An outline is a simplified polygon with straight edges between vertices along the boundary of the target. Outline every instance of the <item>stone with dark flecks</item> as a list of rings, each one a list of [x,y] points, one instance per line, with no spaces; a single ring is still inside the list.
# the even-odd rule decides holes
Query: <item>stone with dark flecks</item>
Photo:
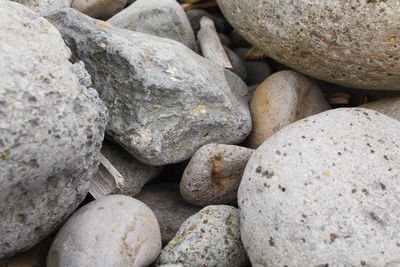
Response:
[[[368,103],[360,106],[360,108],[365,108],[374,110],[384,114],[398,120],[400,120],[400,97],[394,97],[396,98],[392,98],[384,99]]]
[[[11,0],[17,2],[26,6],[30,8],[41,16],[44,16],[50,14],[50,13],[55,11],[55,10],[67,7],[70,7],[73,0],[56,0],[58,1],[50,0]]]

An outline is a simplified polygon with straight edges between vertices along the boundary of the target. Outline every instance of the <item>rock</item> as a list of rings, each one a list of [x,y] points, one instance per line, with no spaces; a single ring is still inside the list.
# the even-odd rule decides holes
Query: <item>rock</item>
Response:
[[[247,84],[249,85],[260,84],[272,74],[272,71],[270,67],[266,61],[264,60],[247,61],[243,59],[245,55],[249,49],[245,48],[236,48],[232,50],[243,60],[247,71]]]
[[[334,109],[291,124],[270,138],[254,152],[246,167],[238,194],[238,201],[241,212],[241,236],[253,266],[363,266],[387,266],[391,263],[400,262],[399,229],[400,207],[400,186],[398,182],[400,171],[398,163],[400,159],[400,122],[375,111],[355,108],[351,109]]]
[[[76,9],[85,14],[94,18],[97,18],[105,20],[113,16],[119,12],[124,8],[127,3],[127,0],[73,0],[72,4],[72,8]]]
[[[0,94],[0,258],[9,256],[32,247],[49,234],[73,212],[88,192],[90,181],[98,163],[98,156],[103,138],[107,118],[105,106],[98,96],[96,91],[80,83],[87,74],[82,64],[72,64],[69,60],[71,55],[70,51],[63,41],[60,34],[52,25],[25,6],[9,1],[0,1]]]
[[[200,148],[193,156],[185,170],[180,185],[180,190],[181,194],[185,200],[194,205],[203,207],[208,205],[227,204],[235,200],[237,196],[237,192],[242,176],[246,164],[254,150],[243,147],[230,145],[209,144]]]
[[[359,107],[362,108],[371,109],[379,112],[398,120],[400,120],[400,97],[395,97],[397,98],[390,98],[372,102],[362,105]]]
[[[76,266],[130,266],[134,267],[147,266],[153,262],[157,257],[161,249],[161,242],[159,226],[157,221],[153,213],[146,205],[139,201],[128,196],[116,195],[110,195],[102,199],[94,201],[80,208],[63,226],[57,234],[52,244],[47,257],[47,267]]]
[[[56,10],[67,7],[70,7],[71,5],[72,0],[56,0],[58,1],[50,0],[11,0],[17,2],[26,6],[30,8],[38,14],[38,15],[43,16],[47,15],[55,11]]]
[[[141,191],[143,186],[157,176],[161,171],[163,167],[158,167],[144,164],[138,161],[116,144],[105,140],[102,147],[101,152],[107,159],[117,170],[124,178],[124,186],[122,190],[121,194],[131,196],[136,196]]]
[[[179,192],[179,185],[171,183],[164,183],[160,184],[149,184],[148,186],[144,187],[142,191],[136,198],[150,207],[154,213],[159,223],[161,232],[161,236],[163,244],[167,244],[175,235],[178,232],[179,228],[186,219],[199,211],[199,208],[187,203],[182,197]]]
[[[207,266],[244,266],[248,262],[246,254],[240,239],[239,210],[230,206],[221,205],[217,206],[208,206],[189,218],[184,222],[175,236],[162,251],[156,263],[157,266],[164,264],[176,264],[180,263],[186,266],[200,267]]]
[[[137,159],[149,165],[165,165],[183,161],[191,157],[197,148],[207,143],[240,143],[251,131],[251,122],[247,104],[239,91],[246,87],[237,76],[218,67],[178,42],[141,33],[120,29],[88,17],[72,9],[65,9],[48,17],[60,30],[78,58],[84,61],[98,91],[101,97],[109,108],[111,118],[106,132]]]
[[[248,86],[247,93],[245,97],[245,99],[246,99],[248,103],[250,103],[253,95],[257,88],[258,88],[259,84],[254,84],[256,85]]]
[[[227,55],[231,63],[233,68],[232,72],[239,76],[242,80],[242,81],[246,82],[247,80],[247,72],[244,60],[242,59],[234,52],[226,46],[224,44],[224,48]]]
[[[220,40],[223,45],[229,48],[231,47],[231,42],[228,36],[222,33],[217,33]]]
[[[276,0],[266,2],[262,0],[247,1],[237,0],[217,0],[219,7],[232,26],[246,39],[255,46],[261,49],[271,58],[298,71],[315,78],[351,87],[378,90],[400,90],[400,66],[398,58],[400,50],[398,43],[400,38],[398,34],[400,11],[395,1],[352,1],[345,3],[340,0],[329,0],[315,2],[311,0],[292,2],[284,2]]]
[[[205,16],[213,20],[214,23],[216,28],[217,32],[225,33],[229,32],[231,28],[228,22],[224,19],[220,17],[218,17],[210,13],[203,9],[192,9],[188,11],[187,10],[186,14],[193,29],[196,34],[199,31],[200,27],[200,22],[201,18]]]
[[[296,121],[324,111],[330,109],[329,105],[317,85],[308,80],[306,77],[293,71],[281,71],[275,73],[262,83],[256,90],[253,95],[250,105],[251,114],[253,123],[253,129],[247,140],[247,144],[252,148],[256,148],[262,144],[265,140],[286,126]]]
[[[174,40],[179,42],[194,50],[195,37],[185,12],[176,0],[137,0],[137,1],[107,21],[108,23],[117,27],[139,32],[146,33]]]

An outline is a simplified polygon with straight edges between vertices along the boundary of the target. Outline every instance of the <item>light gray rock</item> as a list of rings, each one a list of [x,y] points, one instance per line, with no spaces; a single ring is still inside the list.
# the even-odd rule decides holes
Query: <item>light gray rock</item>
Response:
[[[195,43],[195,37],[188,19],[182,7],[178,4],[176,0],[137,0],[137,1],[107,21],[108,23],[117,27],[139,32],[146,33],[178,41],[193,50]]]
[[[119,12],[124,8],[127,3],[127,0],[73,0],[72,7],[89,16],[105,20],[108,19]]]
[[[248,261],[247,256],[240,239],[239,210],[230,206],[220,205],[218,206],[208,206],[189,218],[184,222],[175,236],[161,252],[156,264],[158,265],[167,264],[181,264],[185,266],[201,267],[206,266],[230,266],[234,267],[245,266]]]
[[[180,190],[181,194],[185,200],[194,205],[203,207],[209,205],[228,204],[235,200],[237,196],[237,192],[242,176],[245,167],[254,150],[243,147],[231,145],[209,144],[202,147],[194,154],[185,170],[180,183]]]
[[[157,257],[161,249],[161,242],[159,226],[157,221],[153,213],[145,204],[131,197],[119,195],[111,195],[92,202],[79,209],[63,226],[57,234],[53,242],[47,257],[47,267],[67,267],[74,266],[78,267],[101,266],[125,266],[140,267],[150,265]]]
[[[213,20],[214,24],[216,28],[217,32],[226,33],[231,29],[230,25],[229,24],[224,18],[218,17],[210,13],[203,9],[192,9],[188,11],[187,10],[186,14],[194,31],[194,32],[198,32],[200,28],[200,22],[201,18],[205,16]]]
[[[60,33],[48,22],[23,5],[10,1],[0,1],[0,160],[0,258],[10,256],[19,251],[29,249],[50,233],[73,212],[88,192],[91,177],[98,164],[98,156],[103,138],[107,119],[105,106],[94,89],[87,88],[83,82],[87,73],[81,64],[74,65],[69,61],[71,54],[61,37]]]
[[[122,190],[121,194],[131,196],[135,196],[139,194],[145,184],[150,181],[158,175],[161,171],[162,167],[153,166],[144,164],[138,161],[134,158],[129,153],[122,149],[119,145],[109,141],[105,141],[101,149],[101,152],[113,166],[117,169],[119,173],[123,175],[124,179],[124,186]]]
[[[255,149],[259,146],[268,138],[286,126],[296,121],[324,111],[330,109],[330,107],[324,96],[316,84],[312,82],[303,75],[292,71],[280,71],[267,78],[263,83],[258,86],[253,95],[250,105],[250,110],[252,118],[253,129],[247,140],[248,146]]]
[[[179,228],[186,219],[198,212],[201,209],[186,202],[179,193],[179,184],[169,183],[163,183],[159,184],[150,184],[144,187],[140,194],[135,197],[150,207],[154,213],[159,223],[161,232],[161,236],[163,244],[167,244],[175,235],[178,232]]]
[[[159,265],[158,267],[185,267],[183,265],[179,264],[167,264],[163,265]]]
[[[56,10],[67,7],[70,7],[71,5],[72,0],[55,0],[57,1],[51,0],[11,0],[17,2],[26,6],[30,8],[34,11],[41,16],[44,16],[49,14],[55,11]]]
[[[400,234],[399,230],[400,216],[400,186],[398,182],[400,175],[400,122],[373,110],[353,108],[355,109],[336,109],[306,118],[288,126],[270,138],[254,152],[246,167],[238,194],[238,201],[241,212],[241,236],[253,266],[372,266],[388,266],[392,263],[400,262]]]
[[[242,81],[246,82],[247,80],[247,71],[245,63],[243,59],[241,58],[234,52],[226,46],[224,44],[224,48],[227,55],[231,63],[233,68],[232,72],[239,76],[242,80]]]
[[[67,43],[71,46],[77,57],[83,60],[94,82],[95,87],[109,109],[111,118],[106,132],[131,153],[134,157],[147,164],[156,165],[165,165],[183,161],[191,157],[197,148],[207,143],[240,143],[251,131],[251,121],[247,104],[242,96],[247,89],[237,76],[213,64],[178,42],[149,35],[117,28],[103,22],[92,19],[72,9],[65,9],[48,17],[61,31]]]
[[[360,106],[360,108],[365,108],[374,110],[384,114],[398,120],[400,120],[400,97],[396,97],[394,98],[382,99],[382,100],[371,102]]]
[[[261,49],[271,58],[296,70],[315,78],[351,87],[379,90],[400,90],[399,45],[400,10],[396,1],[367,1],[351,0],[344,2],[340,0],[326,0],[318,1],[308,0],[295,2],[275,0],[270,1],[258,0],[243,1],[239,0],[218,0],[219,7],[232,26],[246,39],[255,46]]]

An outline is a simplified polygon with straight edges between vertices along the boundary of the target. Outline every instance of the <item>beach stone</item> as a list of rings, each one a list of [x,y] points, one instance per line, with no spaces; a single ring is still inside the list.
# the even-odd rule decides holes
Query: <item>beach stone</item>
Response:
[[[377,90],[400,90],[400,65],[398,56],[400,51],[398,29],[400,25],[400,10],[396,1],[365,1],[351,0],[345,2],[341,0],[325,0],[316,2],[311,0],[291,2],[254,0],[250,1],[234,0],[217,0],[219,7],[232,26],[248,41],[265,52],[271,58],[298,71],[315,78],[350,87]]]
[[[38,15],[43,16],[47,15],[56,10],[67,7],[70,7],[71,5],[72,0],[56,0],[58,1],[50,0],[11,0],[17,2],[26,6],[30,8],[38,14]]]
[[[85,14],[91,17],[106,20],[113,16],[119,12],[124,8],[127,3],[127,0],[73,0],[72,4],[72,8],[76,9]]]
[[[72,9],[65,9],[48,17],[60,30],[77,57],[84,61],[96,88],[109,109],[110,119],[107,129],[107,134],[120,144],[137,159],[144,163],[158,166],[176,163],[189,159],[199,147],[207,143],[223,143],[234,144],[242,142],[251,131],[251,119],[246,101],[242,97],[247,89],[244,83],[236,75],[217,66],[178,42],[142,33],[120,29],[88,17]]]
[[[400,159],[400,122],[387,116],[372,110],[355,108],[342,108],[328,111],[301,120],[286,127],[263,143],[253,154],[246,167],[238,194],[238,201],[241,212],[241,236],[253,266],[389,266],[400,262],[399,225],[400,212],[399,185],[400,168],[398,163]]]
[[[76,211],[63,226],[57,234],[52,244],[47,257],[47,267],[88,266],[127,266],[138,267],[150,265],[157,257],[161,249],[161,242],[159,226],[157,221],[153,213],[145,204],[131,197],[120,195],[109,195],[104,198],[91,202]]]
[[[223,45],[229,48],[231,47],[231,43],[230,38],[226,35],[222,33],[218,33],[217,31],[218,36],[220,40]]]
[[[362,108],[371,109],[379,112],[398,120],[400,120],[400,97],[396,97],[394,98],[389,98],[376,101],[365,104],[364,104],[358,107]]]
[[[313,83],[304,76],[293,71],[280,71],[272,75],[259,86],[254,93],[250,105],[250,109],[252,118],[253,128],[251,133],[247,140],[248,146],[255,149],[259,146],[268,138],[286,126],[296,121],[324,111],[330,109],[330,107],[324,96],[316,84]]]
[[[144,185],[153,179],[162,171],[162,167],[153,166],[144,164],[138,161],[134,158],[127,152],[117,144],[109,141],[104,141],[101,150],[101,152],[106,158],[116,169],[124,178],[124,186],[120,194],[131,196],[135,196],[140,193]]]
[[[205,16],[213,20],[214,24],[216,28],[217,32],[224,33],[228,33],[231,28],[228,22],[223,18],[214,15],[210,13],[203,9],[192,9],[187,11],[186,10],[186,14],[193,30],[196,34],[200,29],[200,22],[201,18]]]
[[[109,24],[126,29],[155,35],[161,37],[171,39],[181,43],[193,50],[195,43],[195,37],[187,16],[182,7],[178,4],[176,0],[137,0],[137,1],[107,21]]]
[[[213,144],[209,144],[202,147],[194,154],[185,170],[180,183],[180,190],[181,194],[185,200],[194,205],[202,207],[209,205],[228,204],[235,200],[237,196],[237,192],[242,176],[245,167],[254,150],[247,148],[233,145]]]
[[[152,209],[159,223],[161,232],[161,236],[163,244],[167,244],[175,235],[178,232],[179,228],[186,219],[198,212],[201,209],[186,202],[179,193],[179,184],[171,183],[161,183],[156,184],[150,184],[144,187],[140,194],[135,197],[144,203]]]
[[[241,58],[234,52],[226,46],[224,44],[224,49],[231,63],[233,68],[232,72],[239,76],[242,80],[242,81],[246,82],[247,80],[247,71],[245,63],[243,59]]]
[[[248,261],[247,256],[240,239],[239,210],[233,207],[224,205],[210,206],[204,208],[196,214],[190,217],[184,222],[175,236],[163,249],[156,263],[157,267],[163,264],[181,264],[185,266],[201,267],[206,266],[245,266]]]
[[[99,153],[107,121],[106,108],[95,90],[87,87],[84,83],[87,73],[82,63],[71,64],[70,60],[71,53],[58,32],[52,25],[28,8],[12,1],[0,1],[0,97],[0,258],[7,257],[32,247],[49,234],[74,211],[87,194],[93,172],[97,169]]]

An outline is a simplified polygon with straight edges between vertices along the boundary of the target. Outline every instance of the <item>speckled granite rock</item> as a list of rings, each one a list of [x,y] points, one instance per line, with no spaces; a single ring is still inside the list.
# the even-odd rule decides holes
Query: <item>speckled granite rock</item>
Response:
[[[26,6],[30,8],[34,11],[41,16],[44,16],[50,14],[50,13],[55,11],[55,10],[67,7],[70,7],[71,5],[72,0],[21,0],[11,0],[17,2]]]
[[[217,206],[208,206],[189,218],[184,222],[175,236],[162,251],[157,261],[157,265],[168,264],[175,264],[179,263],[185,266],[199,267],[208,266],[230,266],[234,267],[245,266],[248,260],[244,249],[240,239],[239,210],[230,206],[221,205]]]
[[[360,108],[365,108],[374,110],[384,114],[398,120],[400,120],[400,97],[396,97],[394,98],[390,98],[372,102],[365,104],[360,106]]]
[[[163,244],[167,244],[175,235],[184,221],[189,217],[198,212],[201,209],[186,202],[179,193],[179,184],[171,183],[163,183],[159,184],[150,184],[144,187],[140,194],[135,197],[150,207],[154,213],[160,225],[161,236]]]
[[[127,0],[73,0],[72,7],[76,9],[85,14],[94,18],[99,18],[104,20],[108,19],[119,12],[124,8],[127,3]]]
[[[389,266],[393,263],[400,262],[400,234],[399,230],[400,216],[400,186],[398,182],[400,175],[400,122],[373,110],[353,108],[355,109],[336,109],[306,118],[288,126],[270,138],[254,152],[245,170],[238,194],[238,201],[241,212],[241,236],[253,266]]]
[[[47,257],[47,267],[94,266],[123,266],[140,267],[150,265],[157,257],[161,249],[161,242],[159,226],[157,221],[152,211],[144,204],[137,200],[127,196],[117,195],[111,195],[102,199],[94,201],[80,208],[66,223],[57,234],[53,242]]]
[[[245,167],[254,150],[243,147],[230,145],[214,144],[209,144],[202,147],[194,154],[185,170],[180,183],[180,190],[181,194],[185,200],[194,205],[203,207],[209,205],[228,204],[237,198],[237,192],[242,176]]]
[[[137,0],[136,2],[117,14],[107,21],[110,24],[121,28],[155,35],[177,41],[194,50],[195,36],[185,12],[176,0]]]
[[[124,179],[124,186],[121,194],[131,196],[135,196],[139,194],[145,184],[150,181],[154,178],[162,171],[162,167],[153,166],[144,164],[138,161],[134,158],[129,153],[125,151],[117,144],[109,141],[105,141],[101,149],[101,152],[113,166],[117,169],[119,173],[123,175]]]
[[[73,212],[88,192],[91,177],[98,164],[97,156],[103,139],[106,122],[106,110],[96,91],[87,87],[87,73],[81,64],[73,64],[69,61],[71,53],[63,41],[59,32],[48,22],[35,14],[27,7],[11,1],[0,1],[0,159],[0,258],[11,255],[17,252],[32,247],[51,232]]]
[[[49,18],[60,30],[78,58],[83,60],[94,82],[95,87],[109,109],[111,118],[107,128],[107,133],[140,161],[152,165],[165,165],[183,161],[191,157],[197,148],[207,143],[240,143],[251,132],[251,120],[247,104],[239,91],[247,88],[237,76],[215,65],[178,42],[141,33],[120,29],[100,21],[92,19],[72,9],[64,9]]]
[[[250,42],[275,60],[296,70],[315,78],[351,87],[379,90],[400,90],[400,69],[399,56],[400,48],[399,44],[400,10],[396,1],[323,0],[319,1],[306,0],[293,2],[274,0],[270,1],[258,0],[218,0],[219,7],[233,27]]]
[[[302,75],[293,71],[280,71],[272,75],[261,84],[257,88],[253,95],[250,105],[250,110],[252,118],[253,129],[247,140],[247,144],[252,148],[256,148],[264,142],[268,138],[286,126],[293,122],[329,109],[330,107],[324,96],[316,84],[315,84]]]

